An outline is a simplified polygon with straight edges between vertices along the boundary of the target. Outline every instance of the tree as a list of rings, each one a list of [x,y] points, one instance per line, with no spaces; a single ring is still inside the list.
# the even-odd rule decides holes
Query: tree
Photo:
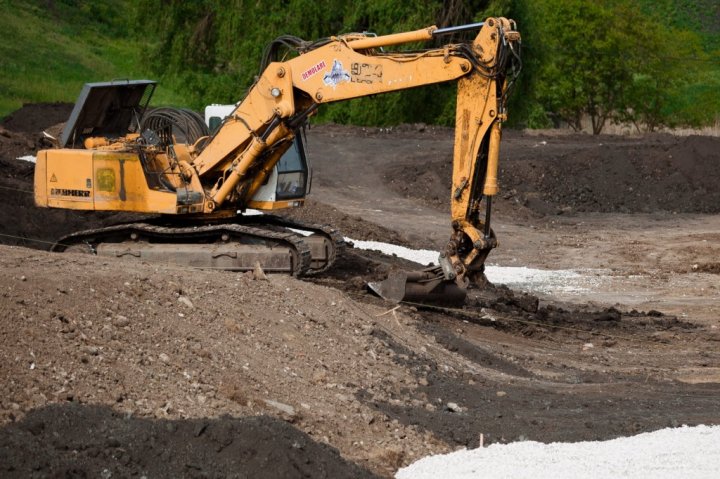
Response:
[[[639,34],[634,56],[637,60],[631,80],[624,92],[623,103],[619,105],[616,117],[618,121],[632,122],[639,130],[653,131],[662,126],[672,127],[688,122],[676,114],[676,109],[672,106],[683,94],[683,90],[698,79],[700,63],[692,60],[703,60],[705,56],[698,35],[691,31],[665,27],[659,22],[648,22]]]
[[[311,40],[341,33],[371,31],[381,35],[416,29],[435,24],[441,27],[478,21],[477,16],[485,13],[499,15],[511,4],[511,0],[331,0],[290,0],[279,2],[256,0],[200,0],[189,2],[178,0],[139,0],[135,5],[138,33],[144,37],[151,35],[157,38],[148,56],[163,80],[185,95],[189,106],[199,108],[209,103],[238,101],[257,73],[263,47],[279,35],[288,34]],[[333,104],[321,110],[323,120],[369,125],[395,124],[405,122],[454,122],[454,89],[452,85],[434,85],[426,88]],[[416,47],[428,47],[427,43]]]
[[[534,100],[544,106],[549,116],[567,123],[575,130],[581,129],[584,116],[590,117],[593,134],[599,134],[608,122],[621,120],[647,123],[652,129],[663,123],[663,106],[673,93],[673,89],[688,78],[689,72],[675,67],[664,58],[678,53],[678,43],[672,40],[666,27],[643,12],[630,0],[609,0],[602,2],[586,0],[537,0],[528,7],[528,17],[533,18],[530,50],[534,57],[533,82],[532,92]],[[683,45],[692,45],[691,33],[685,32]]]

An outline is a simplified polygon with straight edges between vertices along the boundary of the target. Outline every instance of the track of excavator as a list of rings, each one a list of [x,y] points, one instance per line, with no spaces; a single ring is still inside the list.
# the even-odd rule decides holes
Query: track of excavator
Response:
[[[111,257],[152,262],[161,262],[181,266],[237,271],[252,271],[258,263],[267,273],[282,273],[299,277],[323,272],[330,268],[343,251],[345,246],[342,236],[334,229],[327,226],[302,224],[271,215],[241,216],[229,222],[210,223],[200,222],[194,224],[184,221],[180,227],[163,218],[143,222],[122,224],[96,229],[77,232],[61,238],[51,249],[58,252],[81,252]]]

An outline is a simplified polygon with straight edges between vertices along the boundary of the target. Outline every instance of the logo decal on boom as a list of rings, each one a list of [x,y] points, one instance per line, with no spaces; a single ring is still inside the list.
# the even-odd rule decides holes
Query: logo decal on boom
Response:
[[[331,86],[334,88],[340,83],[349,82],[351,78],[349,73],[343,69],[342,63],[338,60],[334,60],[333,65],[331,71],[325,74],[323,78],[323,81],[326,85]]]
[[[302,80],[304,81],[308,79],[327,67],[327,66],[324,60],[321,60],[321,61],[307,70],[302,73]]]
[[[357,83],[364,83],[371,84],[377,82],[382,82],[383,76],[383,69],[381,64],[353,63],[351,65],[351,81]]]

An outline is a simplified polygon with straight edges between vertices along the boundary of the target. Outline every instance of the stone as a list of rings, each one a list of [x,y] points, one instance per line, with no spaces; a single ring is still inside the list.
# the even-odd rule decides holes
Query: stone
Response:
[[[116,315],[112,320],[112,324],[117,327],[125,327],[129,325],[130,324],[130,320],[126,317],[121,315]]]
[[[253,279],[256,280],[260,280],[267,281],[268,279],[259,262],[256,262],[253,272]]]
[[[460,406],[456,403],[452,402],[448,402],[446,406],[446,409],[451,412],[458,413],[456,412],[461,412],[461,410]]]
[[[195,308],[194,307],[194,305],[190,299],[186,296],[179,296],[178,298],[178,302],[179,302],[191,309]]]
[[[294,407],[290,405],[273,400],[265,399],[265,404],[278,410],[292,417],[296,415],[296,412]]]

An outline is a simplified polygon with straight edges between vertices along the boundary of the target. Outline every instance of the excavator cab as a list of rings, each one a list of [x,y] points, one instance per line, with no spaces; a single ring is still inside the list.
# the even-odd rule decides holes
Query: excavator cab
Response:
[[[272,210],[278,207],[291,207],[300,206],[310,191],[311,181],[311,171],[309,167],[301,135],[297,134],[291,145],[277,163],[263,185],[257,191],[249,203],[249,207],[261,210]]]
[[[304,142],[298,131],[294,138],[292,144],[282,156],[249,203],[248,207],[260,210],[272,210],[280,208],[301,206],[305,197],[310,193],[312,172],[306,155]],[[220,104],[213,104],[205,107],[205,121],[212,135],[221,128],[225,120],[238,107],[233,104],[226,105]]]

